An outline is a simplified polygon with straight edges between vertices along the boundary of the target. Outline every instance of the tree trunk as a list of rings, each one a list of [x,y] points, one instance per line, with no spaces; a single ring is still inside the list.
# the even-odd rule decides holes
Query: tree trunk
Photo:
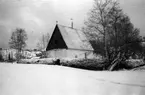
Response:
[[[106,32],[105,26],[103,26],[104,34],[104,49],[105,59],[108,60],[109,60],[108,54],[107,45],[106,33],[107,31]]]
[[[119,52],[117,56],[118,57],[114,59],[111,63],[111,64],[108,69],[109,71],[113,71],[115,67],[116,67],[119,62],[120,64],[121,58],[120,60],[121,53]],[[115,51],[115,53],[116,53],[116,52]]]

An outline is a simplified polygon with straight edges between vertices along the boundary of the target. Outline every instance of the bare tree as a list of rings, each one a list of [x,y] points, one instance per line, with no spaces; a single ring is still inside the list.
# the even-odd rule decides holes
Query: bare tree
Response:
[[[21,28],[16,28],[12,33],[9,44],[10,48],[16,49],[18,51],[16,57],[18,61],[19,61],[19,60],[21,57],[21,52],[26,46],[26,41],[28,38],[27,39],[27,34],[25,30]]]
[[[37,44],[37,48],[40,50],[45,50],[45,48],[46,48],[50,38],[49,33],[46,33],[45,35],[44,33]]]

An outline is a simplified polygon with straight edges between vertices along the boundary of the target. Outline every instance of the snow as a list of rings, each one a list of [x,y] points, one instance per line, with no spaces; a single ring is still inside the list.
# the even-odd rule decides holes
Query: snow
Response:
[[[44,63],[48,63],[46,64],[52,63],[58,59],[56,58],[42,58],[34,57],[30,59],[21,59],[22,62],[37,63],[39,62],[43,64]],[[60,58],[60,62],[66,62],[76,60],[81,60],[83,58]]]
[[[145,91],[145,71],[120,71],[116,72],[100,71],[91,71],[72,68],[54,65],[26,64],[8,64],[0,63],[0,95],[144,95]]]
[[[64,40],[67,45],[67,47],[71,49],[71,48],[74,49],[85,50],[89,50],[93,51],[93,49],[85,35],[81,30],[76,29],[64,26],[60,25],[58,25],[58,27],[62,35]]]

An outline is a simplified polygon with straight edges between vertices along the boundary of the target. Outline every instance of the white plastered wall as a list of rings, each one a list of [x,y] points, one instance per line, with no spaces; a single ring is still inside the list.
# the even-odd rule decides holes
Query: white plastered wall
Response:
[[[89,51],[79,50],[65,49],[55,49],[53,50],[47,51],[47,56],[51,58],[94,58],[95,56],[93,53],[93,51]]]

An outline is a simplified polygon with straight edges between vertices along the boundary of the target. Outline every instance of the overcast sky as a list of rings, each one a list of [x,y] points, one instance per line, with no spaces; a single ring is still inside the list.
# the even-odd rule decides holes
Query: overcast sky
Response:
[[[47,32],[51,34],[55,26],[56,22],[57,21],[59,22],[58,23],[63,25],[70,26],[70,19],[73,18],[74,20],[74,27],[80,29],[83,25],[85,19],[86,21],[87,17],[87,12],[91,9],[93,4],[93,0],[0,0],[0,48],[8,48],[8,42],[12,31],[17,27],[23,28],[27,31],[28,37],[28,48],[36,48],[36,44],[40,37]],[[120,0],[120,4],[126,14],[127,12],[128,16],[130,16],[132,23],[141,30],[141,35],[145,35],[145,26],[144,28],[145,22],[145,1],[143,0]]]

